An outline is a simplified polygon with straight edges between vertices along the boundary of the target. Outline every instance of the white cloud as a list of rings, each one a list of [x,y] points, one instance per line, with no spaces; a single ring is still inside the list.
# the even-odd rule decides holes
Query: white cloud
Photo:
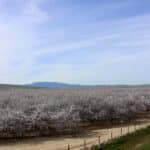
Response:
[[[41,6],[46,0],[20,0],[15,0],[21,9],[16,8],[18,12],[14,15],[7,12],[1,9],[0,20],[0,82],[9,82],[14,83],[31,82],[37,80],[45,81],[46,80],[69,82],[88,83],[107,82],[107,78],[111,82],[112,80],[121,82],[121,80],[125,82],[127,78],[133,79],[134,75],[133,70],[128,68],[135,66],[136,63],[140,66],[139,71],[137,67],[136,73],[142,70],[140,63],[148,67],[149,63],[145,63],[144,61],[150,59],[150,41],[149,43],[150,36],[150,32],[149,28],[150,24],[150,15],[148,14],[140,16],[123,19],[99,22],[89,23],[88,25],[82,24],[72,24],[66,27],[61,25],[53,27],[51,24],[55,19],[55,14],[52,10],[48,11],[44,10]],[[75,64],[60,62],[62,61],[56,59],[54,63],[37,62],[38,57],[47,55],[51,58],[55,55],[60,55],[63,53],[80,53],[80,51],[85,51],[85,58],[68,58],[71,59],[76,59],[81,61],[81,63]],[[8,0],[0,0],[0,8],[7,7]],[[88,63],[82,64],[82,60],[87,59]],[[128,77],[123,76],[122,73],[128,73]],[[119,80],[117,73],[122,75]],[[111,72],[114,79],[110,77]],[[64,55],[63,59],[67,59]],[[111,65],[114,65],[111,70]],[[123,66],[125,71],[123,71],[122,66]],[[142,74],[141,79],[144,78]]]

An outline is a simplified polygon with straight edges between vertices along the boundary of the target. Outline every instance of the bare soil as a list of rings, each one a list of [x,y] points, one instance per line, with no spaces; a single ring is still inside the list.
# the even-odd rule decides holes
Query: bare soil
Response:
[[[144,113],[138,115],[136,120],[129,124],[117,125],[111,127],[105,128],[101,128],[101,129],[97,126],[92,127],[88,132],[83,135],[77,136],[78,137],[65,136],[61,137],[39,138],[25,139],[1,140],[0,143],[0,150],[67,150],[68,144],[69,144],[71,150],[78,150],[83,149],[85,144],[88,147],[99,143],[99,141],[102,142],[106,142],[112,138],[113,138],[132,132],[141,128],[145,128],[146,126],[150,125],[150,114],[144,114]],[[100,140],[99,138],[100,135]]]

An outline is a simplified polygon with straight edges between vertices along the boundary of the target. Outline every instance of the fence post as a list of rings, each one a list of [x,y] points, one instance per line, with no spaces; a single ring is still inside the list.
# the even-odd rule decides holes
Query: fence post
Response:
[[[68,150],[70,150],[70,145],[68,143]]]
[[[128,134],[130,131],[130,129],[128,125]]]
[[[141,129],[140,128],[140,125],[137,125],[137,130]]]
[[[86,149],[86,140],[84,138],[84,149]]]
[[[134,125],[134,128],[136,132],[136,125]]]
[[[101,143],[101,137],[99,135],[98,139],[99,147]]]
[[[121,137],[122,135],[122,126],[121,128]]]
[[[111,131],[111,141],[113,138],[113,131]]]

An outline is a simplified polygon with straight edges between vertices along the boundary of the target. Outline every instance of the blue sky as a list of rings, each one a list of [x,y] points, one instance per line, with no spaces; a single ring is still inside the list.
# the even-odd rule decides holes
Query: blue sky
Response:
[[[15,84],[28,83],[36,81],[53,81],[86,84],[141,84],[150,83],[150,0],[76,0],[0,0],[0,83],[11,83]]]

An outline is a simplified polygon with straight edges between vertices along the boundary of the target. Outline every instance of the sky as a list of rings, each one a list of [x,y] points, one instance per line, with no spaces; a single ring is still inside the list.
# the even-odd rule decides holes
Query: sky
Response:
[[[150,84],[150,0],[10,0],[0,0],[0,83],[21,84],[39,81],[46,81],[85,84]]]

